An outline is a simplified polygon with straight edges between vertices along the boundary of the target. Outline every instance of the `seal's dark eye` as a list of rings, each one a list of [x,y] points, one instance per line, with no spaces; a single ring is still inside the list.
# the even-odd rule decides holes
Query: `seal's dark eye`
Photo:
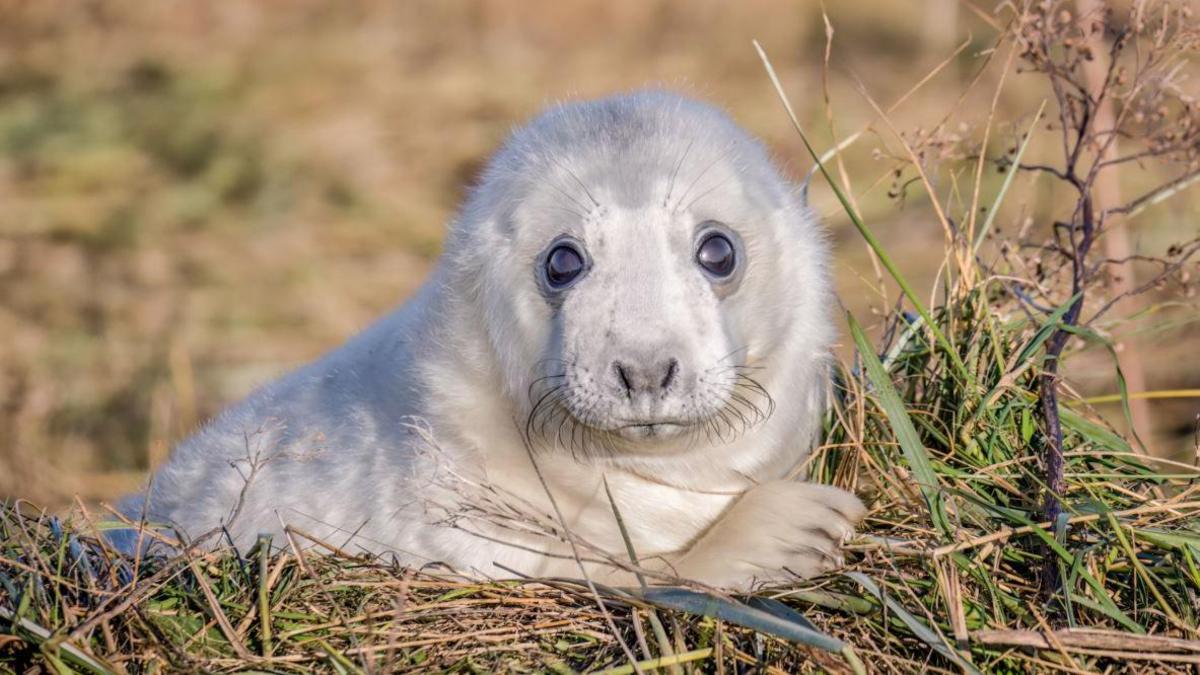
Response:
[[[697,263],[710,274],[716,277],[723,278],[732,274],[736,266],[736,256],[733,244],[724,234],[714,232],[706,236],[698,246],[696,257]]]
[[[585,268],[585,262],[583,256],[574,246],[567,244],[560,244],[550,251],[545,263],[546,278],[552,288],[561,289],[569,285],[581,275]]]

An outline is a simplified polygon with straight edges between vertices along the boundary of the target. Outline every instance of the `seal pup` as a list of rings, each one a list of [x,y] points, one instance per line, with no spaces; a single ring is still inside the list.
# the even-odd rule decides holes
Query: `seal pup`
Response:
[[[788,479],[809,452],[821,424],[833,333],[827,246],[802,193],[780,176],[761,144],[708,104],[664,92],[646,91],[553,106],[511,136],[489,165],[452,224],[436,271],[411,300],[329,354],[259,389],[178,445],[142,495],[124,504],[125,514],[173,524],[192,537],[221,526],[237,546],[249,545],[260,532],[283,536],[283,522],[337,544],[419,566],[436,560],[477,575],[579,576],[581,563],[589,575],[612,584],[631,581],[630,571],[603,562],[626,557],[614,503],[644,569],[734,589],[818,573],[840,563],[839,546],[865,511],[856,496],[833,487]]]

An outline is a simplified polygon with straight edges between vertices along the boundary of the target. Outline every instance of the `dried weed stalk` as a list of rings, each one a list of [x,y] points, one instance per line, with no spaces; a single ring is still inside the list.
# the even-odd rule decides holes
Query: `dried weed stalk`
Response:
[[[1017,170],[1043,173],[1069,187],[1072,197],[1066,209],[1056,215],[1044,240],[1026,242],[1034,266],[1040,303],[1030,300],[1030,307],[1068,307],[1047,344],[1046,357],[1038,388],[1046,483],[1043,518],[1055,523],[1063,513],[1061,498],[1065,491],[1062,426],[1059,403],[1061,355],[1078,327],[1091,327],[1125,298],[1150,291],[1171,281],[1186,283],[1185,265],[1200,248],[1200,239],[1172,245],[1164,257],[1134,256],[1119,260],[1102,257],[1096,244],[1120,218],[1131,216],[1194,182],[1200,175],[1200,102],[1185,90],[1184,65],[1200,49],[1200,30],[1187,3],[1144,1],[1135,2],[1127,15],[1103,6],[1078,15],[1072,3],[1044,1],[1006,6],[1012,17],[1010,36],[1018,49],[1022,72],[1042,79],[1052,95],[1056,118],[1046,129],[1058,136],[1057,157],[1042,163],[1019,163]],[[1111,204],[1100,192],[1107,173],[1125,165],[1140,169],[1151,185],[1130,199]],[[1102,288],[1120,268],[1136,261],[1148,262],[1157,267],[1149,281],[1105,298]],[[1089,81],[1088,65],[1100,58],[1108,65],[1098,83]],[[1092,290],[1101,291],[1087,310]],[[1047,574],[1048,590],[1054,588],[1053,574]],[[1122,155],[1111,152],[1119,139]]]

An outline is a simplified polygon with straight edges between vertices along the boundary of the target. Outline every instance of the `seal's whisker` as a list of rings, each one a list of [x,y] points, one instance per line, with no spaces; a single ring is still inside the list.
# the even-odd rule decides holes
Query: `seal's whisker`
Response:
[[[767,419],[766,411],[744,397],[739,396],[738,398],[734,399],[735,407],[743,408],[748,421],[748,428],[762,423]]]
[[[564,418],[559,422],[560,427],[565,422],[569,420],[570,416],[569,411],[564,404],[566,396],[563,394],[554,399],[553,408],[544,417],[543,422],[539,430],[545,437],[546,433],[546,428],[553,425],[556,418],[560,417]]]
[[[580,215],[582,219],[586,219],[588,213],[590,213],[592,209],[587,206],[552,181],[547,181],[547,185],[552,188],[562,196],[578,207],[581,212]]]
[[[717,377],[717,381],[709,384],[717,384],[728,388],[723,402],[714,394],[705,395],[699,402],[714,411],[705,418],[698,416],[690,423],[699,428],[710,444],[717,442],[728,443],[747,433],[751,428],[766,421],[774,414],[775,401],[759,382],[745,373],[750,367],[730,365],[710,368],[704,375]],[[705,382],[702,374],[701,382]]]
[[[716,401],[714,396],[714,400],[709,404],[715,411],[710,415],[707,421],[711,426],[713,435],[716,436],[718,442],[722,444],[728,443],[731,439],[726,437],[726,432],[732,430],[726,410],[728,403]],[[721,405],[713,405],[717,403],[721,403]]]
[[[723,356],[721,358],[717,359],[717,363],[720,363],[740,352],[748,351],[750,345],[745,345],[734,349]],[[735,364],[734,367],[738,367]]]
[[[772,416],[776,407],[776,403],[774,399],[767,390],[756,379],[739,372],[735,388],[741,387],[749,390],[755,393],[764,400],[767,408],[767,417]]]
[[[559,419],[555,434],[555,440],[558,447],[565,449],[571,449],[571,440],[574,435],[576,427],[578,423],[575,417],[566,405],[564,400],[564,405],[560,406],[559,413]],[[564,432],[566,437],[566,441],[564,441]]]
[[[668,183],[668,187],[662,205],[664,208],[668,206],[675,184],[679,172],[682,167],[687,156],[695,142],[695,138],[691,138],[684,149],[671,174]]]
[[[552,155],[546,155],[554,164],[567,173],[570,178],[581,188],[592,203],[593,207],[599,207],[601,204],[592,193],[587,186],[571,168]]]
[[[605,433],[600,435],[602,441],[601,445],[603,449],[612,454],[616,454],[619,450],[612,434]]]
[[[547,402],[566,386],[564,385],[558,385],[550,389],[542,394],[533,405],[527,418],[525,428],[525,434],[527,439],[531,437],[533,429],[544,410]]]
[[[566,378],[565,374],[559,374],[555,375],[547,375],[536,379],[532,381],[527,389],[527,396],[532,402],[538,395],[534,393],[535,389],[541,384],[553,380],[562,379]]]
[[[730,151],[736,143],[735,139],[727,143],[723,149],[714,156],[713,160],[702,169],[694,178],[685,191],[676,202],[675,206],[671,208],[673,212],[678,212],[683,202],[704,176],[714,167],[727,157]]]
[[[571,420],[570,423],[569,446],[573,454],[579,451],[582,447],[582,437],[586,435],[588,426],[582,422],[591,416],[591,404],[589,400],[585,405],[583,409],[578,416],[574,415],[570,415]],[[583,416],[583,420],[578,418]]]
[[[748,432],[750,428],[762,422],[764,418],[762,410],[756,405],[744,397],[739,396],[738,405],[744,408],[744,424],[743,433]]]
[[[548,207],[567,213],[577,218],[582,221],[587,219],[588,215],[577,210],[558,204],[549,204]]]
[[[735,392],[730,394],[730,404],[726,409],[741,422],[743,434],[748,429],[751,423],[745,412],[749,411],[753,411],[754,407],[744,398]],[[742,410],[743,405],[747,411]]]
[[[749,428],[761,422],[761,413],[754,406],[744,399],[733,401],[732,409],[737,411],[738,417],[742,424],[742,433],[748,432]]]
[[[580,186],[591,201],[594,207],[600,207],[601,203],[595,197],[587,186],[572,169],[568,167],[564,167],[572,179]]]
[[[695,448],[699,439],[700,427],[697,422],[694,409],[691,409],[685,417],[688,424],[688,429],[685,444],[685,452],[690,451]]]
[[[684,208],[684,210],[690,209],[698,202],[705,197],[706,197],[727,184],[732,180],[732,175],[719,181],[711,187],[693,198]]]
[[[740,435],[737,430],[729,414],[730,408],[726,407],[719,412],[718,417],[721,423],[721,427],[731,435],[727,440],[724,433],[719,434],[723,443],[728,443],[735,439]]]
[[[757,404],[750,399],[755,398],[762,398],[761,393],[756,389],[740,382],[734,384],[730,395],[732,399],[754,410],[761,412],[761,410]]]

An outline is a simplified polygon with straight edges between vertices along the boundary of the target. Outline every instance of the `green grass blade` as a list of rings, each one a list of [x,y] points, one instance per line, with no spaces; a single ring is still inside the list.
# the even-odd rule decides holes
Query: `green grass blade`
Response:
[[[866,575],[860,572],[848,572],[844,575],[863,587],[883,604],[920,639],[940,654],[956,664],[966,672],[979,674],[980,672],[974,665],[968,662],[948,646],[947,640],[935,630],[909,612],[898,602],[888,595],[884,593],[878,585]]]
[[[929,509],[934,523],[946,538],[952,535],[953,529],[947,519],[942,504],[940,493],[941,486],[936,473],[910,417],[887,372],[883,367],[870,342],[852,314],[847,313],[847,319],[867,376],[876,389],[880,405],[883,409]]]
[[[767,597],[754,596],[746,599],[746,604],[752,608],[764,611],[777,617],[803,626],[817,632],[817,627],[813,624],[800,612],[776,599]]]
[[[1131,448],[1127,441],[1102,425],[1087,419],[1082,415],[1065,406],[1060,406],[1060,416],[1065,426],[1073,432],[1078,433],[1090,442],[1102,449],[1120,452],[1130,452]]]
[[[1126,380],[1115,348],[1111,342],[1091,329],[1079,326],[1067,326],[1063,328],[1068,332],[1077,336],[1092,344],[1098,345],[1104,348],[1110,357],[1118,388],[1119,399],[1121,404],[1124,417],[1133,439],[1145,453],[1147,447],[1140,437],[1134,422],[1132,410],[1129,401],[1129,393]]]
[[[632,594],[654,605],[667,609],[716,618],[748,628],[812,647],[839,654],[847,645],[842,641],[795,621],[785,619],[768,612],[716,596],[681,588],[652,587]]]

